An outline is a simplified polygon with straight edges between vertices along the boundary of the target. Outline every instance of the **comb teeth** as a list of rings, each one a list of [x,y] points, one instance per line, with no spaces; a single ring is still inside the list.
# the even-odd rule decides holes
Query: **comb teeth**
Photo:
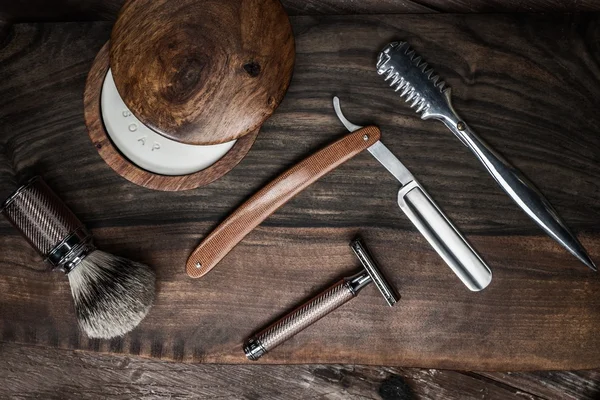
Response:
[[[378,70],[378,74],[384,76],[384,80],[389,83],[394,90],[399,93],[401,98],[404,98],[406,103],[419,114],[427,112],[436,101],[435,97],[436,93],[444,94],[448,89],[445,83],[423,59],[405,42],[395,42],[390,44],[380,53],[377,65]]]

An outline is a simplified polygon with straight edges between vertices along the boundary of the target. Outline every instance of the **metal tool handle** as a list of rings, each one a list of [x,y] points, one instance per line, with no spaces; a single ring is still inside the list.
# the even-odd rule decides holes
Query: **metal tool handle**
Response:
[[[596,270],[595,265],[580,242],[568,228],[550,203],[533,183],[481,138],[462,121],[455,122],[453,117],[453,121],[444,121],[446,125],[477,157],[500,186],[544,231],[590,268]]]
[[[334,285],[325,291],[302,305],[276,322],[260,332],[252,336],[244,345],[244,351],[247,357],[251,360],[256,360],[263,355],[328,314],[355,297],[359,290],[372,281],[367,272],[363,272],[351,278],[344,279]]]
[[[94,249],[91,236],[82,223],[42,179],[38,176],[33,178],[14,192],[2,205],[1,212],[5,217],[27,240],[33,248],[39,252],[52,267],[62,269],[67,273],[86,255]]]
[[[488,286],[492,278],[492,274],[490,270],[479,256],[473,249],[467,241],[448,219],[417,181],[413,181],[400,190],[398,196],[398,203],[400,207],[423,235],[455,273],[471,291],[479,291]]]
[[[186,266],[186,273],[193,278],[198,278],[206,274],[248,234],[257,226],[280,207],[300,192],[318,179],[361,152],[379,140],[381,131],[376,127],[370,126],[350,134],[331,144],[292,167],[267,185],[254,195],[235,211],[203,240],[189,257]]]

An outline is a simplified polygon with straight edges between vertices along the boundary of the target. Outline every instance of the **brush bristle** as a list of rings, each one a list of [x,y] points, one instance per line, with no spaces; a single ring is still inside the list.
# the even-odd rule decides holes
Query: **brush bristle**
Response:
[[[90,254],[68,274],[77,316],[81,329],[91,338],[109,339],[123,335],[135,328],[147,314],[153,303],[155,290],[155,274],[148,266],[97,250]]]
[[[384,76],[384,78],[396,92],[400,92],[400,96],[419,114],[428,112],[432,105],[440,100],[439,94],[443,94],[448,89],[445,83],[423,59],[405,42],[395,42],[388,45],[379,55],[377,66],[378,74]]]

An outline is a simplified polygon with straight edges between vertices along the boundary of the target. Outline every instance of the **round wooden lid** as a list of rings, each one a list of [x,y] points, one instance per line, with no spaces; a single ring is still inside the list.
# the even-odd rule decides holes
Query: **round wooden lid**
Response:
[[[273,112],[282,100],[291,78],[295,56],[294,39],[288,17],[278,0],[128,0],[122,9],[111,35],[110,63],[116,86],[125,103],[140,121],[168,138],[188,144],[204,145],[228,142],[255,131]]]
[[[175,176],[171,175],[160,175],[143,169],[126,158],[110,138],[103,120],[101,106],[102,88],[109,70],[109,51],[110,43],[106,43],[96,57],[88,74],[84,96],[84,115],[89,135],[94,145],[105,162],[117,173],[126,179],[134,183],[151,189],[167,191],[178,191],[192,189],[209,184],[229,172],[241,161],[251,148],[259,132],[257,130],[237,140],[231,150],[215,163],[207,168],[192,174]]]

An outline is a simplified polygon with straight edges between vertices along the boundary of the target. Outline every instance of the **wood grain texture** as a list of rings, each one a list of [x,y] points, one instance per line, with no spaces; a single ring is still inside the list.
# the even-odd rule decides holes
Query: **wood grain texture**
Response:
[[[482,13],[505,12],[587,12],[600,11],[600,3],[595,0],[406,0],[400,1],[394,0],[280,0],[289,15],[354,14],[436,13]],[[116,20],[117,15],[125,0],[79,0],[75,2],[68,0],[22,0],[0,2],[0,19],[4,18],[20,22],[49,21]]]
[[[350,365],[295,365],[279,366],[257,365],[194,365],[168,362],[137,357],[78,352],[3,343],[0,348],[0,396],[13,399],[46,399],[50,400],[121,399],[221,399],[304,400],[308,399],[357,400],[371,399],[390,400],[597,400],[600,393],[600,371],[513,373],[508,374],[448,371],[444,370]]]
[[[377,127],[369,126],[349,134],[306,158],[286,171],[262,188],[232,213],[213,231],[209,233],[199,246],[192,253],[186,262],[186,273],[193,278],[200,278],[210,271],[241,241],[254,229],[274,212],[310,185],[345,162],[351,159],[372,145],[380,139],[380,131]]]
[[[142,123],[166,137],[186,144],[209,145],[230,142],[257,131],[279,105],[289,85],[293,69],[295,54],[294,39],[289,20],[279,0],[181,0],[174,2],[167,0],[133,0],[125,4],[112,31],[110,45],[110,63],[116,86],[125,104]]]
[[[212,165],[202,170],[192,174],[177,176],[170,176],[153,173],[141,168],[122,155],[110,138],[102,121],[101,104],[101,96],[102,86],[109,68],[109,48],[110,42],[107,42],[98,53],[87,76],[84,94],[84,113],[85,121],[91,141],[104,161],[117,173],[131,182],[150,189],[166,191],[177,191],[194,189],[206,185],[223,176],[236,166],[251,148],[259,132],[259,129],[239,139],[234,145],[229,152]]]
[[[157,192],[133,185],[116,174],[103,162],[86,134],[81,101],[87,73],[97,52],[108,38],[111,24],[14,25],[0,52],[0,193],[13,190],[13,182],[38,172],[94,233],[98,246],[111,253],[148,263],[157,271],[157,304],[137,330],[123,338],[110,341],[89,340],[77,331],[68,284],[62,276],[32,271],[42,262],[6,221],[0,221],[0,330],[2,341],[63,348],[138,355],[189,362],[246,363],[240,344],[249,334],[359,266],[347,244],[358,231],[403,299],[392,311],[384,305],[374,288],[366,288],[360,296],[264,357],[263,363],[358,363],[491,370],[590,368],[599,366],[600,279],[542,233],[502,192],[474,158],[441,124],[417,119],[374,72],[376,52],[392,38],[408,39],[452,86],[455,106],[468,123],[535,182],[581,239],[593,258],[600,258],[600,120],[599,15],[528,15],[301,17],[291,19],[297,42],[297,62],[293,82],[279,109],[265,125],[252,151],[226,176],[201,189],[184,192]],[[363,153],[323,178],[271,216],[227,256],[220,267],[201,280],[190,280],[182,269],[188,254],[225,216],[274,177],[345,132],[330,106],[333,94],[341,97],[347,117],[359,124],[376,123],[382,130],[383,141],[409,168],[494,270],[494,280],[488,289],[474,295],[463,286],[396,207],[397,184],[372,157]]]

